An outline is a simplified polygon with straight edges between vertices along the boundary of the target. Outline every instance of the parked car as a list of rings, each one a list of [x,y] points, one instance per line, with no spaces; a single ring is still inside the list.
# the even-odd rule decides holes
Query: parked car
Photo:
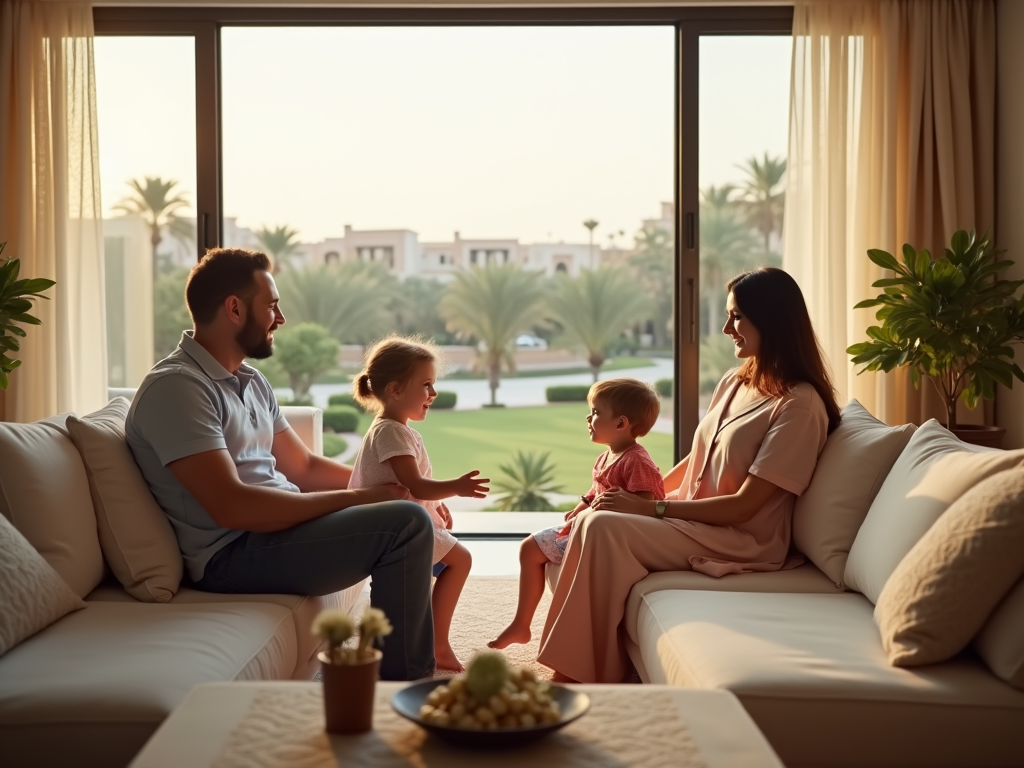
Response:
[[[547,349],[548,345],[547,341],[537,336],[530,334],[521,334],[516,339],[516,347],[523,349],[537,349],[542,350]]]

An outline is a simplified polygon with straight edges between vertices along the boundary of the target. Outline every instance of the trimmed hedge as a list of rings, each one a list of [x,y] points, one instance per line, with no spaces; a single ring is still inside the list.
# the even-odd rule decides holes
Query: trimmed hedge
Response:
[[[672,397],[674,380],[670,378],[663,378],[657,380],[655,383],[655,388],[659,395],[664,398],[668,398]]]
[[[436,397],[431,406],[432,409],[451,409],[455,407],[457,400],[457,393],[449,391],[437,391]]]
[[[344,393],[340,393],[329,395],[328,402],[328,406],[346,406],[354,408],[358,411],[363,412],[367,412],[355,399],[353,393],[348,392]]]
[[[341,437],[332,433],[323,433],[323,446],[324,456],[330,458],[340,455],[347,449],[347,442]]]
[[[311,396],[310,397],[299,399],[277,398],[279,406],[314,406],[314,402]]]
[[[586,402],[590,387],[589,385],[560,385],[546,388],[546,400],[551,403],[558,402]]]
[[[337,433],[345,433],[355,432],[360,419],[360,412],[353,408],[348,406],[338,405],[332,405],[323,411],[323,423],[325,428],[328,428]]]

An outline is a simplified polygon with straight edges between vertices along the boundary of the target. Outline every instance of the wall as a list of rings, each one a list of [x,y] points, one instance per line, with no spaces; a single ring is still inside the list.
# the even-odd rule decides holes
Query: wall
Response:
[[[1024,35],[1024,3],[1019,0],[997,0],[997,129],[996,160],[997,178],[996,243],[1007,251],[1006,257],[1017,262],[1006,276],[1024,280],[1024,141],[1024,47],[1020,42]],[[996,423],[1008,430],[1003,448],[1024,448],[1024,383],[1017,382],[1011,391],[1002,389],[998,392],[996,406]],[[1017,348],[1016,361],[1024,368],[1024,344]]]

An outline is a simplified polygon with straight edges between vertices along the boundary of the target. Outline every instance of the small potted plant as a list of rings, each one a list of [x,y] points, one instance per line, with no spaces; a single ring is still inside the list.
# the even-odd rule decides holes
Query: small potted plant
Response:
[[[20,338],[26,337],[26,331],[19,325],[40,325],[41,321],[28,313],[32,306],[32,301],[37,298],[49,299],[41,293],[56,284],[54,281],[45,278],[19,279],[20,260],[16,258],[6,260],[0,259],[0,390],[6,390],[9,383],[9,374],[22,364],[11,356],[20,350]],[[7,243],[0,242],[0,256]]]
[[[371,729],[374,704],[375,684],[378,678],[382,652],[373,647],[375,641],[391,633],[392,627],[382,610],[367,607],[357,625],[348,613],[337,610],[324,610],[314,619],[312,633],[326,643],[327,649],[317,654],[320,661],[327,732],[341,734],[363,733]],[[349,640],[355,636],[359,637],[353,648]]]
[[[1024,382],[1024,373],[1014,361],[1014,350],[1011,345],[1024,339],[1024,299],[1015,295],[1024,281],[999,278],[1000,273],[1015,262],[999,259],[1000,254],[986,234],[978,237],[974,231],[958,230],[942,257],[933,259],[927,250],[916,251],[908,244],[903,247],[903,263],[885,251],[870,249],[867,256],[876,264],[896,274],[874,282],[873,287],[884,289],[876,298],[859,302],[854,308],[880,307],[875,315],[882,325],[867,328],[868,340],[848,347],[853,363],[865,365],[860,371],[888,371],[908,365],[914,386],[918,388],[922,374],[932,382],[945,406],[947,428],[967,442],[996,445],[1005,431],[994,427],[957,426],[956,406],[961,397],[969,408],[974,408],[981,399],[994,399],[996,383],[1012,388],[1014,377]]]

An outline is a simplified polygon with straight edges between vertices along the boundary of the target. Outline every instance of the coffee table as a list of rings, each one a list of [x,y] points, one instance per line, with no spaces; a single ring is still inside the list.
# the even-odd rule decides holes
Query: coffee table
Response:
[[[532,745],[500,752],[467,750],[445,744],[390,710],[390,697],[405,684],[379,682],[373,732],[364,735],[327,737],[322,731],[322,710],[318,710],[320,684],[301,682],[241,682],[198,685],[169,716],[131,764],[131,768],[227,768],[234,765],[267,766],[380,766],[384,768],[487,766],[585,765],[590,766],[692,766],[696,768],[782,768],[782,763],[735,697],[726,691],[691,690],[651,685],[573,685],[591,696],[592,710],[579,720]],[[312,751],[292,748],[268,749],[255,743],[276,729],[280,739],[289,739],[299,729],[319,745]],[[303,710],[302,727],[296,729],[294,717]],[[622,721],[609,715],[622,712]]]

